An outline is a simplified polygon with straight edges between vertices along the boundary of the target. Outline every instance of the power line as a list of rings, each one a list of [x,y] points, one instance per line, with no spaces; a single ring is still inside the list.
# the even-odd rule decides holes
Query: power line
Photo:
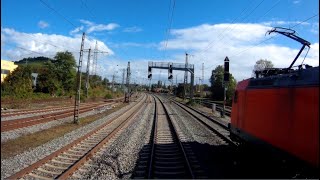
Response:
[[[256,20],[258,21],[259,20],[267,14],[275,7],[279,4],[280,0],[279,0],[269,9],[261,16]],[[219,41],[221,45],[222,42],[223,41]],[[237,25],[232,28],[234,29]],[[262,3],[257,4],[259,5]],[[241,28],[240,31],[242,31]],[[246,22],[248,22],[247,20]]]
[[[292,28],[297,26],[315,17],[319,15],[319,13],[316,14],[308,18],[303,21],[302,21],[295,25],[290,28]]]
[[[223,30],[218,36],[217,39],[218,39],[217,41],[221,43],[221,40],[225,38],[226,35],[222,36],[222,34],[226,34],[226,33],[230,32],[237,27],[237,25],[232,27],[232,29],[229,28],[231,28],[231,24],[236,21],[239,17],[242,17],[240,16],[239,16],[233,20],[228,27]],[[240,22],[244,20],[250,16],[264,1],[265,0],[261,0],[263,1],[259,1],[261,2],[255,6],[253,10],[250,11],[249,14],[248,14],[240,20]],[[213,45],[217,45],[212,43],[216,42],[213,39],[213,42],[212,40],[204,50],[200,51],[200,54],[198,55],[203,55],[204,51],[205,52],[213,47]],[[246,6],[248,7],[244,9],[240,14],[241,14],[245,11],[249,9],[247,8],[250,6]]]
[[[53,8],[47,3],[42,0],[39,1],[42,3],[47,7],[53,11],[61,17],[67,22],[73,26],[75,28],[77,28],[73,23],[64,16],[57,11]]]
[[[171,30],[170,30],[172,25],[173,17],[173,15],[175,7],[175,0],[173,0],[173,7],[171,13],[171,15],[169,21],[168,27],[166,33],[166,39],[164,51],[164,59],[166,55],[165,55],[167,47],[169,37],[168,37]],[[171,0],[170,2],[170,8],[171,6]],[[169,10],[169,14],[170,12],[171,7]]]
[[[276,37],[277,36],[279,35],[277,34],[278,35],[274,35],[274,36],[262,41],[262,42],[259,43],[238,53],[235,55],[229,56],[232,57],[237,56],[250,49],[252,49],[252,48],[257,46]],[[292,27],[292,28],[302,24],[303,23],[319,15],[320,14],[316,14],[300,22],[293,26]]]
[[[52,41],[46,40],[47,41],[39,40],[38,36],[37,38],[34,34],[22,33],[30,37],[34,37],[32,40],[45,44],[48,44],[54,47],[64,49],[62,50],[66,50],[65,47],[57,45],[52,43]],[[77,49],[73,48],[72,49],[77,51]]]
[[[93,18],[97,17],[95,16],[94,15],[89,8],[86,3],[87,2],[85,2],[82,0],[81,1],[82,5],[83,4],[90,14],[92,18]]]
[[[31,50],[15,45],[14,45],[10,43],[6,42],[6,45],[13,47],[15,47],[24,51],[32,52],[28,54],[24,54],[17,57],[20,57],[33,54],[37,54],[41,55],[45,57],[50,57],[55,55],[53,54],[50,55],[35,51]],[[9,57],[8,53],[6,53],[8,57]],[[18,58],[17,59],[18,61]]]
[[[277,34],[273,36],[260,42],[259,43],[248,48],[244,50],[238,52],[228,57],[234,57],[239,55],[243,53],[248,50],[258,46],[259,45],[268,41],[278,36],[278,34]],[[298,23],[293,26],[292,27],[292,28],[298,26],[307,21],[319,15],[319,13],[316,14]],[[205,70],[208,69],[212,68],[214,65],[206,68],[205,69]]]

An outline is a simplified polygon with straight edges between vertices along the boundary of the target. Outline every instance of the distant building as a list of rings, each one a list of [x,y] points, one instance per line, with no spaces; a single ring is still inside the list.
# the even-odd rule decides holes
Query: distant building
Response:
[[[11,73],[13,71],[19,66],[17,65],[15,65],[14,62],[9,61],[5,60],[1,60],[1,82],[3,82],[3,81],[7,75]]]
[[[31,73],[32,79],[32,83],[33,85],[31,86],[35,87],[37,83],[37,81],[38,73]]]
[[[159,80],[158,83],[158,88],[161,88],[162,86],[162,81]]]

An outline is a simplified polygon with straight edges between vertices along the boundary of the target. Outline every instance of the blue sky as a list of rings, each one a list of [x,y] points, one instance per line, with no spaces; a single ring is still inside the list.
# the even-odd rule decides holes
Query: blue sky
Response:
[[[268,41],[264,41],[274,35],[265,36],[265,32],[275,26],[290,27],[294,26],[299,36],[311,42],[311,48],[305,62],[315,66],[319,66],[319,0],[313,0],[186,0],[88,0],[80,0],[76,1],[66,0],[1,0],[1,58],[15,61],[30,56],[47,55],[52,57],[57,51],[68,50],[73,52],[78,62],[81,34],[84,30],[87,35],[85,48],[93,47],[97,39],[99,49],[110,52],[108,55],[99,55],[98,64],[98,73],[110,79],[113,74],[117,74],[117,80],[121,81],[120,69],[125,68],[128,61],[130,61],[134,80],[141,83],[147,82],[147,61],[184,62],[186,51],[190,54],[190,63],[195,65],[196,77],[200,78],[202,63],[206,64],[204,82],[207,83],[212,71],[217,65],[222,64],[225,56],[230,57],[230,71],[238,81],[251,76],[254,63],[261,58],[271,60],[278,67],[288,67],[301,46],[299,43],[285,37],[278,35]],[[165,81],[167,77],[167,71],[154,70],[153,81],[161,80]],[[178,83],[183,80],[183,72],[174,72],[174,77],[178,74]],[[44,4],[47,4],[57,12],[50,9]],[[313,16],[309,21],[301,22]]]

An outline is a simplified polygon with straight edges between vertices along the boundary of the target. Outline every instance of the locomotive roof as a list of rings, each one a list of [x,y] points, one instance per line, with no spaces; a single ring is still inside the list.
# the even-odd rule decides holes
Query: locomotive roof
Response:
[[[317,67],[309,67],[305,69],[302,69],[294,70],[290,72],[283,74],[278,74],[260,78],[254,78],[250,79],[249,83],[248,88],[257,88],[278,87],[283,87],[304,86],[319,86],[319,66]]]

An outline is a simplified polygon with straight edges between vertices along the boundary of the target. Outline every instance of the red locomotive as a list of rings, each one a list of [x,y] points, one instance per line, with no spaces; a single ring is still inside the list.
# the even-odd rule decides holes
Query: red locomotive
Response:
[[[312,67],[308,65],[299,64],[298,69],[292,69],[293,65],[305,47],[309,47],[309,42],[295,35],[293,30],[282,28],[275,28],[268,33],[276,32],[298,41],[303,45],[298,54],[290,66],[282,69],[274,68],[255,72],[257,77],[244,80],[238,83],[233,99],[230,129],[232,135],[235,135],[243,140],[260,144],[263,144],[286,153],[316,167],[319,167],[319,72],[319,67]]]

